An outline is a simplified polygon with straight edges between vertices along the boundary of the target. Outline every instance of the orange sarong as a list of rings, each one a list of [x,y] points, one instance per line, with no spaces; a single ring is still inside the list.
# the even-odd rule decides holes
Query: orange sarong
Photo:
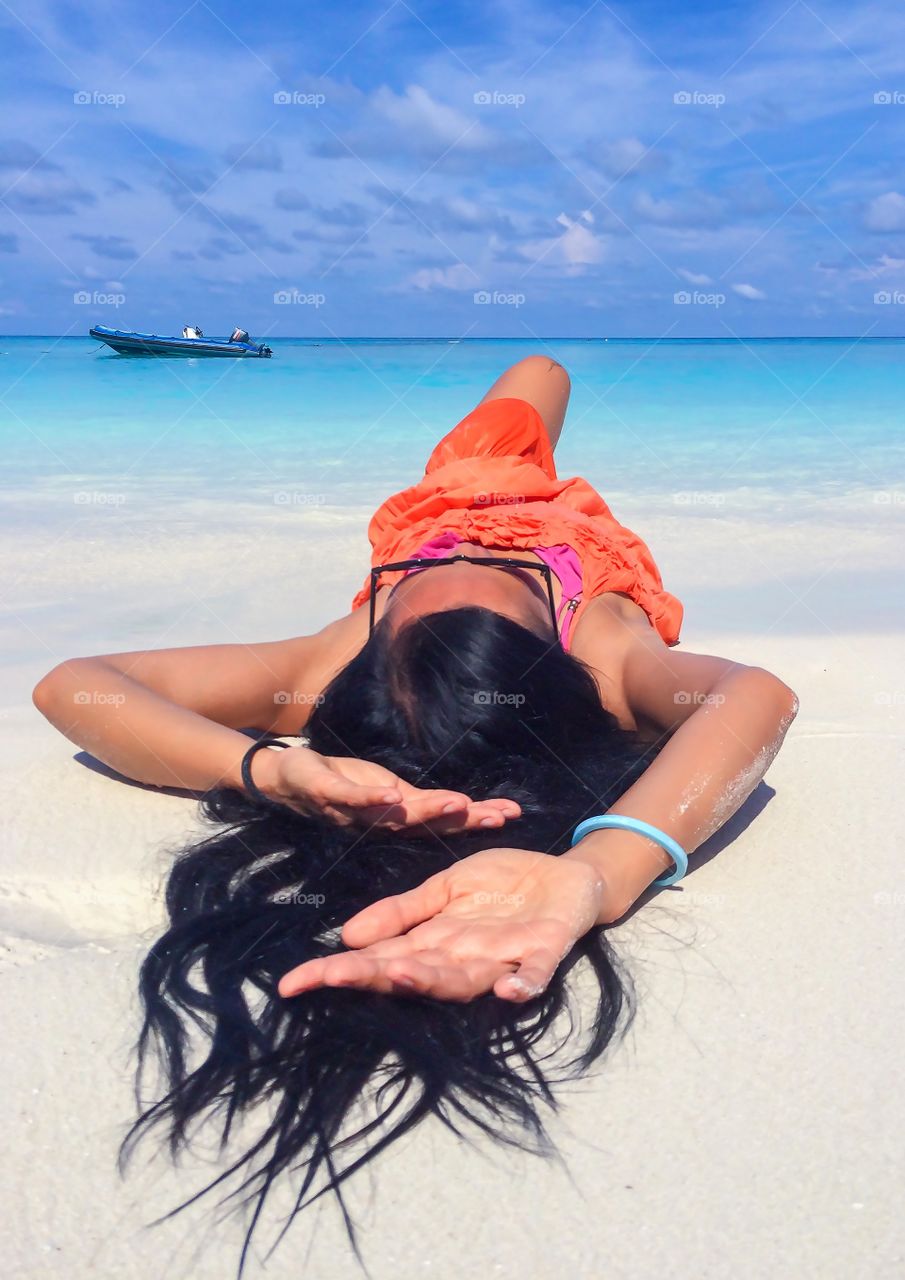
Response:
[[[550,440],[541,416],[528,402],[511,397],[483,402],[435,446],[420,482],[388,498],[374,513],[367,530],[373,550],[371,566],[409,558],[430,538],[447,530],[481,546],[519,550],[565,543],[575,548],[582,566],[583,596],[572,623],[573,634],[579,618],[592,599],[607,591],[624,592],[640,605],[667,645],[677,644],[683,615],[683,604],[665,590],[653,556],[641,537],[619,523],[599,493],[584,478],[557,479]],[[369,579],[352,600],[352,610],[368,602]],[[403,576],[401,570],[381,574],[379,585],[392,585]]]

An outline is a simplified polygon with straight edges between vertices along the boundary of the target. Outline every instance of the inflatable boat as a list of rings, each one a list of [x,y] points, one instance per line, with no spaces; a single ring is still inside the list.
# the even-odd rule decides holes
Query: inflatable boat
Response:
[[[148,356],[269,358],[273,353],[266,344],[253,342],[246,331],[237,328],[229,338],[207,338],[198,327],[185,326],[182,337],[171,337],[120,330],[98,325],[89,329],[89,336],[104,343],[120,355]]]

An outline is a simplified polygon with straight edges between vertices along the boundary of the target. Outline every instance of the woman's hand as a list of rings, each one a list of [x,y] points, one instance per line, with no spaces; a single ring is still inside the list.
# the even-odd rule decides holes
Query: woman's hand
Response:
[[[252,759],[252,778],[266,795],[301,813],[322,815],[343,826],[354,825],[378,826],[397,831],[426,828],[445,835],[464,830],[499,827],[509,818],[518,817],[522,809],[515,801],[500,799],[474,801],[461,792],[415,787],[379,764],[350,757],[324,756],[306,747],[259,751]]]
[[[467,1001],[492,990],[498,997],[522,1003],[540,994],[575,941],[596,923],[607,887],[600,873],[589,864],[521,849],[501,848],[481,851],[436,874],[411,891],[380,900],[352,917],[343,927],[342,940],[352,951],[309,961],[283,976],[278,992],[286,998],[320,986],[347,986],[387,993],[428,995],[439,999]]]

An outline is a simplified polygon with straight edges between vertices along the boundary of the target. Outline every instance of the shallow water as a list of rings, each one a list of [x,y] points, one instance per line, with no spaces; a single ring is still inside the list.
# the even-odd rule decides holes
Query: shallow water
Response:
[[[468,412],[503,368],[532,351],[545,351],[568,367],[574,384],[570,412],[557,456],[560,475],[583,474],[609,499],[640,495],[694,512],[741,511],[754,515],[818,505],[860,511],[905,503],[905,438],[902,407],[904,339],[514,341],[508,340],[279,340],[269,362],[120,358],[88,338],[0,338],[0,422],[9,517],[16,522],[78,507],[176,514],[206,501],[319,509],[324,512],[377,505],[389,492],[415,480],[435,440]]]

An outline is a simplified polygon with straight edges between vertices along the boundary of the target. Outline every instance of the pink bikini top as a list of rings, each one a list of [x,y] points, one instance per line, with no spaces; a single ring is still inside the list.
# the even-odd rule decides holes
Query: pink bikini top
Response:
[[[582,574],[580,561],[574,548],[566,544],[558,544],[550,547],[537,547],[531,548],[549,567],[559,580],[562,588],[562,598],[557,614],[562,647],[567,653],[569,649],[571,622],[582,597]],[[457,545],[463,540],[455,532],[447,531],[432,538],[413,554],[411,558],[439,558],[453,554]],[[418,570],[411,569],[406,571],[405,576]],[[517,549],[512,554],[517,555]]]

